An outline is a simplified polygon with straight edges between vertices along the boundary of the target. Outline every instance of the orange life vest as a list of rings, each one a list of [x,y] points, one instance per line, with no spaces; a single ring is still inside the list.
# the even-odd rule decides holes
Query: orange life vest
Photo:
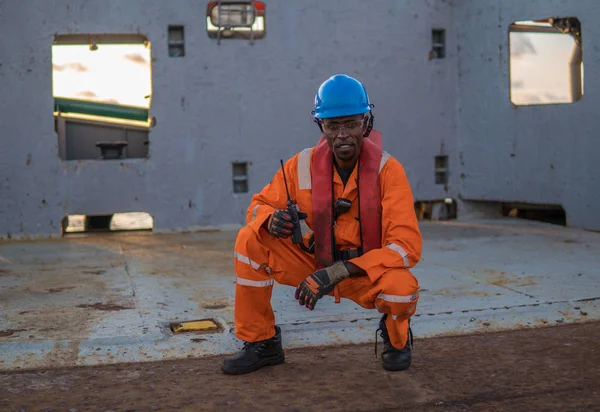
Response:
[[[322,137],[315,149],[312,159],[312,170],[311,174],[313,223],[315,247],[315,255],[318,263],[322,268],[333,264],[335,247],[333,232],[334,208],[334,199],[332,199],[333,169],[333,154],[327,144],[326,138]],[[372,130],[368,137],[364,139],[358,165],[359,217],[361,232],[362,253],[365,253],[372,249],[381,248],[381,198],[379,180],[379,171],[382,154],[382,137],[379,131]]]

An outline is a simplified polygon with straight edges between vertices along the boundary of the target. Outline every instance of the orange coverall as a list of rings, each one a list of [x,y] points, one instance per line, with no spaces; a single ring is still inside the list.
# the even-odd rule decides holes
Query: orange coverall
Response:
[[[383,152],[379,175],[382,211],[382,246],[349,261],[366,271],[367,276],[347,278],[338,284],[340,297],[350,299],[365,308],[372,309],[377,308],[379,312],[389,314],[386,324],[392,345],[400,350],[406,345],[408,331],[408,319],[415,313],[419,294],[418,282],[408,269],[417,264],[421,257],[422,241],[414,208],[412,192],[403,167],[396,159]],[[302,251],[299,246],[292,244],[291,237],[284,239],[275,238],[262,226],[275,209],[286,209],[287,197],[281,168],[271,182],[259,193],[254,195],[246,216],[248,225],[241,229],[236,240],[234,256],[235,270],[237,274],[234,311],[237,337],[243,341],[254,342],[268,339],[274,336],[275,317],[270,303],[274,281],[294,287],[317,269],[314,255]],[[313,224],[311,190],[311,167],[314,148],[309,148],[299,153],[285,163],[284,167],[291,197],[308,216],[302,226],[306,244]],[[337,218],[334,228],[337,249],[352,249],[360,247],[359,222],[355,219],[358,215],[357,169],[355,168],[345,187],[334,167],[334,200],[342,197],[353,201],[350,211]]]

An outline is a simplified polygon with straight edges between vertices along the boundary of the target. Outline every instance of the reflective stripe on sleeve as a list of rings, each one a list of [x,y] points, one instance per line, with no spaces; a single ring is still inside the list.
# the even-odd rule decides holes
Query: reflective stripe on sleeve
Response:
[[[405,267],[409,267],[409,263],[407,254],[405,250],[403,248],[398,245],[394,243],[389,244],[385,246],[401,255]]]
[[[379,173],[381,173],[381,171],[391,156],[388,152],[384,151],[383,150],[381,160],[380,162]]]
[[[298,161],[298,169],[297,173],[298,177],[298,186],[299,190],[310,190],[312,186],[311,180],[310,163],[311,152],[312,148],[307,148],[302,151],[299,156]]]

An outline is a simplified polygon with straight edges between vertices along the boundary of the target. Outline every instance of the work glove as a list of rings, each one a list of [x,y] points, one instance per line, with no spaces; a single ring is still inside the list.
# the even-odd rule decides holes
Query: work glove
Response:
[[[289,213],[285,210],[276,209],[270,217],[268,221],[267,228],[268,232],[275,237],[285,239],[292,235],[293,227],[292,218]],[[300,220],[306,219],[308,215],[304,212],[298,211],[298,216]]]
[[[299,304],[304,306],[313,311],[318,300],[333,291],[335,285],[350,275],[344,261],[339,261],[326,268],[318,270],[303,280],[297,288],[295,294],[295,299],[298,300]]]

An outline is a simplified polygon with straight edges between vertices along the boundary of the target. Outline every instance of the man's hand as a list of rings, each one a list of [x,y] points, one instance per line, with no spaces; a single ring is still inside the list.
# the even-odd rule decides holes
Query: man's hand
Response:
[[[296,290],[295,297],[298,301],[300,305],[305,305],[308,309],[313,310],[318,300],[332,291],[337,283],[350,276],[350,274],[344,262],[340,261],[326,268],[319,270],[312,274],[302,281]]]
[[[289,213],[285,210],[276,209],[267,222],[267,229],[269,233],[275,237],[285,239],[292,235],[293,227],[292,219]],[[307,218],[307,213],[299,211],[298,214],[300,220]]]

